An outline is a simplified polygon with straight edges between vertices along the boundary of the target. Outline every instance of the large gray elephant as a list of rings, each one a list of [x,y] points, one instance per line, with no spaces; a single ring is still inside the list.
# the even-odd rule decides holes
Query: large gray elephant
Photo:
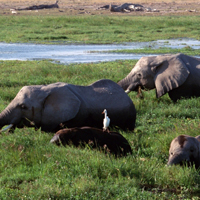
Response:
[[[196,169],[200,167],[200,136],[194,137],[193,137],[186,135],[179,135],[179,136],[172,140],[171,144],[170,145],[168,163],[166,164],[170,165],[177,164],[183,165],[181,164],[187,163],[189,167],[190,166],[194,164]]]
[[[194,96],[200,96],[200,59],[182,54],[174,54],[176,55],[169,54],[164,55],[152,56],[147,57],[143,57],[137,62],[135,66],[132,70],[125,78],[118,82],[118,83],[127,93],[131,91],[137,91],[139,87],[150,90],[156,88],[156,94],[158,98],[167,93],[168,93],[170,98],[174,101],[176,101],[182,97],[187,98]]]
[[[133,130],[135,126],[136,115],[136,111],[132,101],[120,86],[116,83],[107,79],[102,79],[88,86],[80,86],[60,82],[47,85],[42,85],[24,86],[8,106],[7,108],[0,113],[0,129],[5,125],[12,124],[14,127],[33,126],[37,128],[41,127],[41,130],[48,132],[55,132],[60,128],[60,124],[70,127],[90,126],[99,128],[103,128],[103,118],[102,111],[106,109],[111,120],[110,125],[113,126],[117,126],[123,129]]]

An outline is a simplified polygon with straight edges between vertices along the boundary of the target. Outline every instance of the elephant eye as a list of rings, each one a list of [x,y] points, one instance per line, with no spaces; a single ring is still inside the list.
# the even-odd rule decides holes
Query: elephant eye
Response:
[[[20,107],[23,109],[27,109],[27,108],[23,103]]]
[[[172,152],[169,154],[173,155],[173,152]]]
[[[138,78],[141,78],[142,76],[139,72],[137,75]]]
[[[190,152],[194,152],[194,151],[193,147],[191,150],[190,148]]]

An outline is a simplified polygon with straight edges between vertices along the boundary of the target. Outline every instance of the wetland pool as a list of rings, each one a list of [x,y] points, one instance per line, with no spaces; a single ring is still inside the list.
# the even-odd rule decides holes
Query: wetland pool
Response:
[[[183,38],[183,39],[160,40],[148,42],[137,42],[118,44],[109,44],[103,45],[89,44],[83,45],[71,44],[67,45],[63,44],[55,45],[33,44],[27,43],[0,43],[0,60],[24,60],[22,61],[31,60],[40,60],[49,59],[62,64],[81,63],[87,63],[98,62],[119,60],[130,59],[139,59],[143,56],[150,56],[150,54],[142,54],[116,53],[108,52],[113,50],[134,49],[138,49],[149,48],[156,49],[165,47],[166,48],[180,48],[189,47],[195,49],[200,49],[200,41],[192,39]]]

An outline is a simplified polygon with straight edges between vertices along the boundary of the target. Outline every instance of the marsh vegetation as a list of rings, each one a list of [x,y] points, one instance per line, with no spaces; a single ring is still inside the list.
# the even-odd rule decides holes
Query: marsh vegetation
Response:
[[[199,40],[199,16],[122,16],[102,16],[98,15],[90,16],[41,16],[42,15],[34,16],[22,16],[18,15],[16,16],[0,16],[0,26],[1,30],[0,35],[0,41],[6,42],[53,43],[76,43],[101,44],[112,43],[150,41],[162,39],[185,38],[193,38]]]

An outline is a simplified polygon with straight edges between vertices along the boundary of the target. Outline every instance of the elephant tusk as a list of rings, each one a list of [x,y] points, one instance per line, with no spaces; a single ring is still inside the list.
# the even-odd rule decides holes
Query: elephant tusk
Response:
[[[9,125],[3,129],[1,131],[0,129],[0,133],[5,131],[9,129],[14,125],[12,124]]]
[[[131,92],[132,91],[128,89],[124,92],[126,93],[127,93],[127,94]]]

